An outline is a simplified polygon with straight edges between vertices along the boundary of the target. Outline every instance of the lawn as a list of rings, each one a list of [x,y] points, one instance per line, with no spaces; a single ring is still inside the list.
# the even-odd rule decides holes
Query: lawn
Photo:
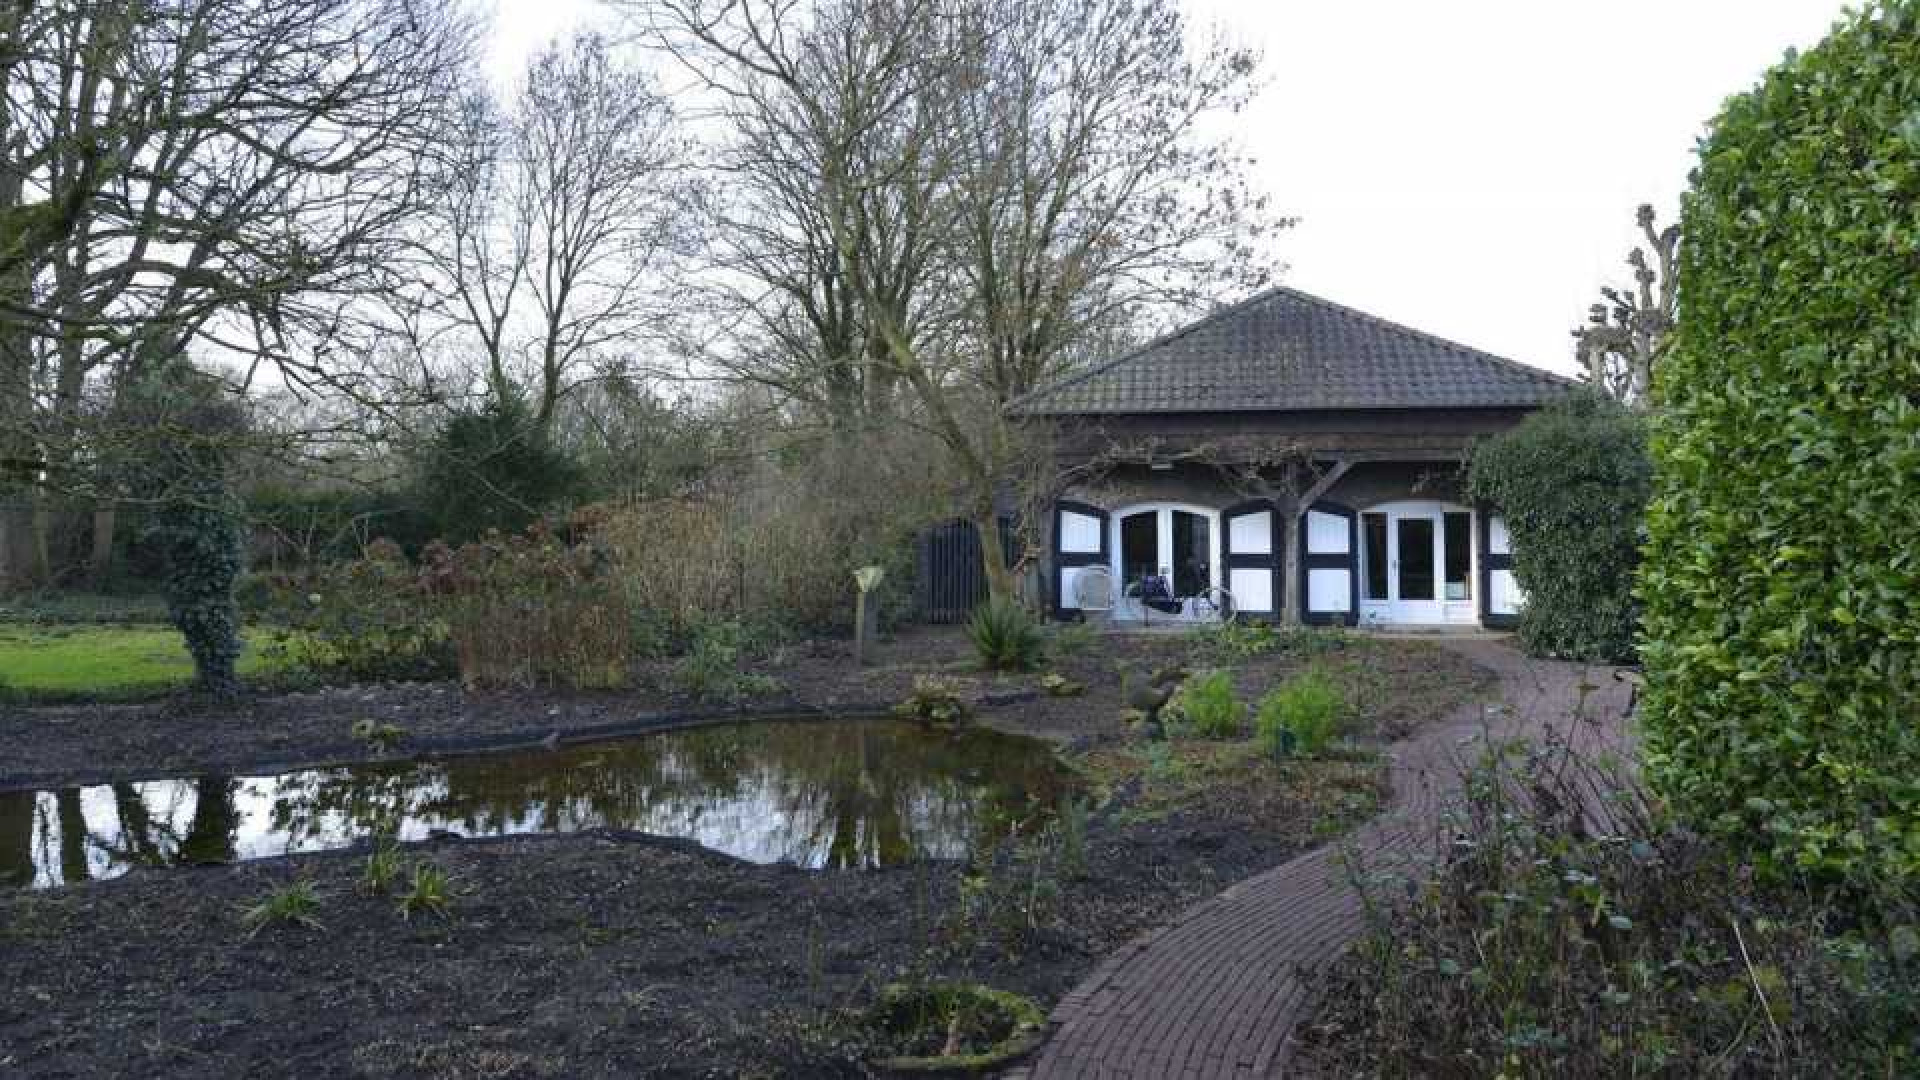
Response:
[[[150,625],[41,625],[25,623],[0,623],[0,698],[34,701],[77,700],[125,700],[181,688],[192,681],[193,665],[179,634],[170,627]],[[256,677],[280,670],[276,661],[250,645],[242,655],[240,669],[243,676]]]

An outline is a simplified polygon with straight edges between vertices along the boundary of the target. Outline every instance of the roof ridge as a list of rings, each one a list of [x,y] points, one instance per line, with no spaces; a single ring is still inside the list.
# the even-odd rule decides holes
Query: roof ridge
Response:
[[[1546,382],[1568,385],[1579,385],[1578,381],[1538,367],[1449,339],[1288,286],[1276,286],[1267,293],[1284,292],[1303,301],[1315,304],[1339,314],[1485,361]]]
[[[1039,399],[1111,370],[1126,362],[1188,335],[1220,319],[1266,300],[1283,291],[1295,292],[1274,284],[1243,299],[1221,307],[1189,323],[1184,324],[1118,356],[1034,388],[1008,401],[1003,408],[1010,410],[1024,408]]]

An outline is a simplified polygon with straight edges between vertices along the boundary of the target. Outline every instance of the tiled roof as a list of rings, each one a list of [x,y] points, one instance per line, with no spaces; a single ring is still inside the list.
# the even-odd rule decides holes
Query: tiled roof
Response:
[[[1012,412],[1031,415],[1426,408],[1520,407],[1549,404],[1578,384],[1570,379],[1461,345],[1282,286],[1210,315],[1138,350],[1041,387],[1009,404]]]

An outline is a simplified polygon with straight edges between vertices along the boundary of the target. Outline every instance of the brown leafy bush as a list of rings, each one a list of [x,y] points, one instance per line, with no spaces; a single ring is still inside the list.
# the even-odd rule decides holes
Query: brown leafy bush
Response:
[[[471,687],[512,688],[539,686],[598,689],[625,685],[634,653],[633,614],[625,579],[609,550],[590,540],[569,545],[539,525],[523,535],[505,536],[494,532],[455,551],[436,543],[423,552],[421,574],[439,600],[457,654],[462,681]]]

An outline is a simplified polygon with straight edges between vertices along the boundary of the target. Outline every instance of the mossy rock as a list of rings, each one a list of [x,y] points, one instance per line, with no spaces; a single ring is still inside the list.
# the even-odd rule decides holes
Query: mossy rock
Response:
[[[1018,995],[969,982],[893,983],[883,988],[868,1017],[869,1024],[896,1053],[875,1058],[871,1064],[884,1074],[906,1076],[977,1076],[1005,1067],[1032,1052],[1043,1040],[1044,1012],[1035,1002]],[[952,1042],[960,1044],[948,1052]]]

